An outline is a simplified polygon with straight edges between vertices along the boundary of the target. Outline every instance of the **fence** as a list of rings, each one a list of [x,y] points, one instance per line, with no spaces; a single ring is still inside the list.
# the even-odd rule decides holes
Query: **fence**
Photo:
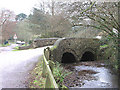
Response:
[[[53,73],[54,64],[50,62],[48,64],[49,56],[49,48],[45,48],[47,49],[44,49],[43,58],[43,69],[42,76],[45,77],[46,77],[45,88],[55,88],[53,89],[58,90],[58,87],[56,82],[54,78],[52,73]]]

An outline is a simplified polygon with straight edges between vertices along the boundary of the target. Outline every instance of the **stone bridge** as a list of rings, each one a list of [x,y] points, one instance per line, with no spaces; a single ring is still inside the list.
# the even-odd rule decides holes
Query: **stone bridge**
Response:
[[[59,38],[43,38],[41,39],[37,39],[33,40],[32,47],[35,48],[46,46],[49,46],[54,44]]]
[[[50,49],[50,59],[54,61],[58,61],[62,63],[71,63],[81,61],[91,61],[98,60],[99,58],[99,50],[100,52],[99,47],[100,47],[99,43],[99,40],[95,38],[61,38],[63,39],[59,39],[55,42],[54,46]]]

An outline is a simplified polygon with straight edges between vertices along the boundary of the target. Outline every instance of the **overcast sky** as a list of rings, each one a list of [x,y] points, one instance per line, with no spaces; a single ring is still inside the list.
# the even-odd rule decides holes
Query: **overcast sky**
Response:
[[[30,14],[30,10],[32,10],[32,6],[33,8],[35,4],[39,4],[40,1],[47,1],[48,2],[52,0],[0,0],[0,10],[2,8],[9,9],[10,9],[10,10],[15,12],[15,14],[24,13],[28,15]],[[71,1],[85,1],[83,0],[68,0]],[[69,1],[67,0],[54,0],[57,1]],[[91,0],[94,1],[99,1],[97,0]],[[111,0],[107,0],[108,1],[113,1]],[[103,1],[107,1],[105,0],[103,0]],[[114,0],[115,1],[117,0]]]
[[[28,15],[30,14],[30,11],[34,5],[39,3],[40,0],[0,0],[0,9],[3,8],[8,9],[15,12],[15,14],[24,13]]]
[[[5,8],[5,9],[8,9],[15,12],[16,15],[20,13],[25,13],[26,14],[29,15],[31,10],[32,10],[33,7],[35,6],[36,4],[39,4],[41,1],[48,2],[52,1],[52,0],[0,0],[0,9]],[[57,0],[57,1],[62,1],[62,0]],[[56,0],[55,0],[56,1]],[[64,0],[63,0],[64,1]],[[67,1],[67,0],[66,0]]]

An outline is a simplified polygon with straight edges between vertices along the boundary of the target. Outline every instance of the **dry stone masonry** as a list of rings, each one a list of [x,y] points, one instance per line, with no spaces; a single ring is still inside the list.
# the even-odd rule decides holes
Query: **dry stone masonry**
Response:
[[[36,48],[46,46],[53,45],[56,41],[57,40],[59,39],[57,38],[44,38],[42,39],[35,39],[33,42],[33,48]]]
[[[71,63],[81,61],[89,61],[98,60],[99,58],[99,54],[100,48],[99,50],[100,45],[99,44],[99,40],[95,38],[60,38],[62,39],[58,39],[55,43],[53,47],[51,48],[50,53],[50,59],[56,61],[58,61],[62,63]]]

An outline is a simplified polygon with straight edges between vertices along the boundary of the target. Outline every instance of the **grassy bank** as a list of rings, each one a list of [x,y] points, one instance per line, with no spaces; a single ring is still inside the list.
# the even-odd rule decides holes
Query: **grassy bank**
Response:
[[[8,43],[8,44],[3,45],[5,44],[1,45],[3,44],[0,44],[0,47],[6,47],[12,45]]]
[[[24,43],[23,45],[14,47],[14,50],[11,51],[22,51],[18,49],[20,48],[18,47],[23,47],[31,45],[29,44],[25,45]],[[30,48],[28,49],[32,49],[34,48]]]
[[[39,59],[39,60],[35,67],[30,73],[31,74],[30,79],[29,88],[44,88],[45,80],[46,79],[42,77],[42,71],[43,67],[42,69],[43,65],[43,60],[42,62],[43,57],[41,56]]]
[[[44,87],[46,82],[46,78],[42,77],[43,65],[43,59],[42,55],[39,59],[39,60],[35,67],[30,73],[29,88],[46,88]],[[55,62],[54,64],[56,65],[54,67],[56,68],[53,68],[53,75],[55,79],[56,83],[57,83],[59,88],[67,88],[67,87],[63,85],[64,78],[68,75],[72,73],[73,72],[69,72],[65,70],[64,69],[59,62]],[[49,62],[50,64],[50,61]]]

